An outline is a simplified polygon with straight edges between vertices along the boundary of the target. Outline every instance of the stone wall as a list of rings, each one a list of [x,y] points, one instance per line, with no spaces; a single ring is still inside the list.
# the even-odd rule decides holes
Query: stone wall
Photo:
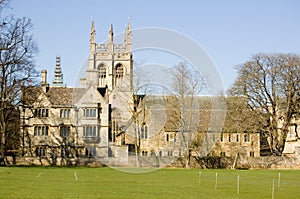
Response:
[[[300,158],[281,156],[267,156],[265,157],[239,157],[236,159],[228,157],[205,157],[199,158],[195,157],[191,157],[190,168],[205,168],[210,169],[223,168],[228,169],[232,168],[241,169],[300,169]],[[81,159],[71,158],[67,159],[57,158],[54,163],[52,160],[33,157],[19,157],[21,156],[13,157],[9,157],[11,156],[5,158],[6,165],[13,165],[36,166],[99,166],[122,167],[137,167],[137,160],[135,156],[130,156],[127,158],[119,159],[121,158],[97,158],[99,159],[91,158],[79,158]],[[174,167],[181,168],[185,167],[185,163],[184,159],[180,158],[176,159],[171,159],[167,157],[161,157],[151,156],[143,157],[143,156],[138,159],[140,167],[148,168],[155,167],[163,168],[164,167]]]
[[[281,156],[267,156],[263,157],[239,157],[235,159],[236,158],[226,157],[206,157],[200,158],[192,157],[191,160],[191,167],[194,168],[225,168],[230,169],[228,168],[247,169],[300,169],[300,158]],[[177,161],[178,164],[174,166],[180,167],[184,167],[184,164],[181,163],[181,161]]]

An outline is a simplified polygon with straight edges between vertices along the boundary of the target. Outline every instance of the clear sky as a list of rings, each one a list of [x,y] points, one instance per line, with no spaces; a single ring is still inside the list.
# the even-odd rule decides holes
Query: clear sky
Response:
[[[67,0],[40,1],[36,0],[12,0],[11,9],[5,12],[11,12],[20,17],[25,16],[31,18],[34,25],[34,37],[39,47],[39,53],[36,59],[39,70],[48,69],[48,80],[52,82],[56,55],[61,55],[64,78],[69,87],[73,83],[73,79],[89,52],[89,36],[92,16],[94,17],[97,34],[97,42],[103,41],[107,36],[109,25],[113,24],[115,33],[125,31],[125,25],[130,17],[132,28],[153,27],[158,27],[176,30],[186,35],[202,45],[216,65],[222,77],[226,90],[233,83],[236,77],[234,66],[247,60],[251,55],[261,52],[280,52],[287,53],[292,52],[300,54],[300,1],[294,0],[274,0],[222,1],[182,0],[178,1],[174,0],[153,0],[149,1],[133,0],[124,1],[110,0],[87,0],[83,1]],[[139,57],[135,56],[136,61]]]

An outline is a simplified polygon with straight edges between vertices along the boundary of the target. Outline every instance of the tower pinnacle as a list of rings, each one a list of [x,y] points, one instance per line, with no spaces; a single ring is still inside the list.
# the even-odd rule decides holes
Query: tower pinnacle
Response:
[[[96,33],[95,29],[94,20],[92,17],[92,22],[90,36],[90,51],[95,51],[95,37]]]
[[[125,39],[126,51],[129,52],[132,50],[132,35],[131,26],[130,19],[128,16],[128,23],[127,27],[125,31]]]
[[[113,26],[111,23],[108,35],[108,50],[109,52],[113,52],[114,51],[113,36]]]
[[[111,43],[109,42],[113,43],[113,25],[111,24],[110,26],[108,38],[108,42]]]

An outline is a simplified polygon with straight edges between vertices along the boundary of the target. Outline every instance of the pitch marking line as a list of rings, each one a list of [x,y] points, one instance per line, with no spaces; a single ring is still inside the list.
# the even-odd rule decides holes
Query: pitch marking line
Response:
[[[39,176],[43,173],[40,173],[35,177],[39,178],[37,177],[41,177]]]
[[[76,171],[74,172],[75,180],[78,181],[78,179]]]

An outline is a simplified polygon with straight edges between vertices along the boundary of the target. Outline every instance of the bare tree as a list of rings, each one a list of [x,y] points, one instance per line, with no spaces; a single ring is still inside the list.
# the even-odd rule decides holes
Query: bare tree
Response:
[[[7,6],[10,1],[11,0],[0,0],[0,9],[1,9]]]
[[[191,145],[195,136],[197,132],[199,116],[199,102],[197,97],[205,87],[204,81],[198,72],[194,70],[186,63],[180,63],[173,67],[173,79],[172,86],[173,96],[169,98],[167,108],[170,112],[168,115],[172,117],[167,119],[172,123],[174,129],[176,129],[180,143],[181,152],[180,156],[184,157],[185,163],[185,167],[189,167],[190,165],[191,149],[192,151]]]
[[[32,25],[30,19],[24,18],[19,19],[12,16],[9,16],[0,18],[0,131],[1,143],[0,152],[1,160],[4,161],[6,140],[8,130],[7,132],[8,123],[14,109],[11,107],[16,107],[20,102],[20,95],[23,82],[25,82],[35,77],[36,72],[34,62],[34,56],[37,52],[36,44],[33,40],[31,33],[32,29]],[[2,3],[8,3],[5,1],[1,1],[0,4],[3,5]]]
[[[261,54],[263,53],[252,56],[250,60],[236,67],[238,71],[238,77],[234,84],[228,93],[235,96],[242,96],[247,100],[247,104],[251,109],[255,111],[258,117],[254,118],[257,126],[261,132],[264,132],[267,138],[271,152],[275,155],[281,155],[283,150],[290,123],[297,112],[297,107],[299,106],[300,72],[300,56],[293,54]],[[246,113],[242,119],[247,117]]]
[[[259,129],[261,119],[259,114],[254,110],[249,107],[247,103],[247,99],[243,97],[232,97],[228,96],[227,99],[227,106],[226,119],[223,128],[223,132],[231,134],[231,139],[235,141],[230,142],[232,156],[234,160],[231,168],[236,168],[238,158],[246,155],[245,148],[242,143],[243,141],[243,133],[260,133],[260,127]]]
[[[139,62],[135,62],[135,65],[133,73],[134,73],[134,77],[133,82],[134,86],[132,98],[133,104],[129,107],[129,111],[131,118],[129,122],[128,123],[127,128],[131,126],[133,130],[133,134],[128,137],[130,140],[134,145],[136,160],[136,166],[140,168],[140,162],[139,158],[141,151],[141,139],[145,138],[143,137],[145,132],[141,131],[145,131],[144,126],[146,123],[146,117],[147,113],[144,98],[146,96],[147,92],[147,84],[149,81],[147,75],[143,72],[142,68],[143,62],[137,63]]]

